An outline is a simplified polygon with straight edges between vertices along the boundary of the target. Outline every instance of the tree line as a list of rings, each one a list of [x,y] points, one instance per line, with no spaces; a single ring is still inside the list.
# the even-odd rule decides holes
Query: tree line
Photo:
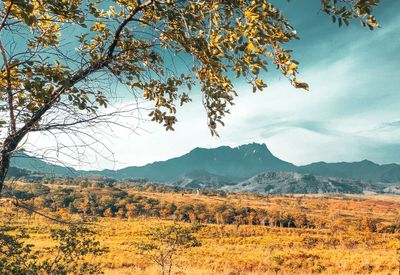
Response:
[[[13,189],[13,195],[19,199],[24,200],[37,209],[46,209],[52,212],[66,211],[71,214],[78,214],[84,217],[113,217],[123,219],[133,219],[141,217],[156,218],[193,223],[204,223],[225,225],[229,224],[244,225],[254,225],[289,228],[315,229],[342,228],[352,226],[360,230],[367,230],[372,232],[391,233],[400,232],[400,222],[396,222],[383,226],[379,226],[380,220],[369,218],[365,218],[356,222],[336,217],[324,218],[315,216],[309,211],[302,210],[300,204],[297,210],[294,209],[290,211],[284,210],[280,207],[268,209],[245,206],[239,206],[228,202],[214,203],[189,201],[185,202],[162,201],[145,195],[128,193],[137,189],[155,192],[159,189],[166,194],[169,186],[148,185],[139,187],[135,186],[98,188],[92,187],[81,188],[77,187],[58,188],[51,190],[48,186],[41,184],[19,186]],[[211,193],[207,196],[216,196]],[[197,195],[188,193],[193,197]]]

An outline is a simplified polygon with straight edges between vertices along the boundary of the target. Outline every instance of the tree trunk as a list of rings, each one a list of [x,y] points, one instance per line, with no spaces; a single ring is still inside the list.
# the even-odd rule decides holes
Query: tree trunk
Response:
[[[1,193],[3,188],[5,179],[10,165],[10,161],[11,157],[10,153],[8,153],[2,150],[0,157],[0,196],[1,198]]]
[[[0,154],[0,198],[1,196],[4,185],[5,179],[10,166],[10,164],[11,158],[14,152],[17,147],[20,140],[19,140],[13,136],[8,136],[5,140],[3,145],[2,146]]]

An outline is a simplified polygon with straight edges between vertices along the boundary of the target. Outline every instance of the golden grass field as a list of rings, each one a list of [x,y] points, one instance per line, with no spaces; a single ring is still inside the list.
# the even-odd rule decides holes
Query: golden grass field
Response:
[[[260,198],[254,195],[232,194],[225,198],[221,197],[198,196],[190,194],[146,192],[139,192],[143,196],[156,198],[162,201],[180,203],[203,203],[212,205],[217,203],[226,202],[239,206],[248,206],[265,209],[268,211],[277,210],[293,212],[305,212],[316,220],[322,220],[328,226],[312,229],[290,228],[248,225],[234,225],[208,224],[196,234],[203,246],[188,249],[176,258],[172,273],[177,274],[308,274],[314,273],[333,274],[399,274],[399,256],[396,251],[400,246],[400,233],[378,233],[367,230],[361,224],[367,218],[378,219],[380,226],[397,223],[400,216],[400,197],[371,195],[367,196],[333,195],[275,196]],[[100,263],[106,274],[160,274],[160,268],[138,252],[135,243],[143,241],[144,232],[149,228],[174,222],[173,221],[141,217],[129,219],[99,217],[95,219],[93,227],[98,234],[97,238],[101,243],[109,248],[109,252],[102,256],[88,260]],[[21,210],[3,206],[1,210],[2,223],[10,223],[27,229],[31,237],[26,241],[35,245],[35,249],[41,250],[53,245],[48,236],[50,228],[61,226],[36,214],[28,215]],[[70,219],[76,219],[63,211],[50,214]]]

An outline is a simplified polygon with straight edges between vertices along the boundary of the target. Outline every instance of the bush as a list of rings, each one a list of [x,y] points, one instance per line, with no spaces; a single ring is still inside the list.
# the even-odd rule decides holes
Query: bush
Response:
[[[30,236],[23,231],[15,233],[18,229],[14,227],[2,227],[0,230],[0,269],[3,275],[24,274],[28,275],[33,274],[102,274],[101,270],[99,266],[85,261],[86,257],[90,255],[95,256],[101,255],[106,252],[106,248],[100,246],[99,242],[94,239],[94,232],[85,227],[80,227],[75,225],[71,225],[66,228],[51,230],[51,238],[59,243],[53,249],[45,254],[56,255],[39,261],[40,251],[33,251],[33,245],[24,243],[24,240]]]

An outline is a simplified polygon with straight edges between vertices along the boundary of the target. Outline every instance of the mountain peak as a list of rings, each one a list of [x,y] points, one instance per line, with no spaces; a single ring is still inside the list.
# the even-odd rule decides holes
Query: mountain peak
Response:
[[[235,148],[240,149],[247,149],[264,150],[269,151],[269,150],[266,145],[267,144],[261,143],[251,143],[247,144],[241,145]]]
[[[367,159],[363,159],[365,160],[360,161],[360,163],[365,164],[373,165],[377,165],[377,164]]]

